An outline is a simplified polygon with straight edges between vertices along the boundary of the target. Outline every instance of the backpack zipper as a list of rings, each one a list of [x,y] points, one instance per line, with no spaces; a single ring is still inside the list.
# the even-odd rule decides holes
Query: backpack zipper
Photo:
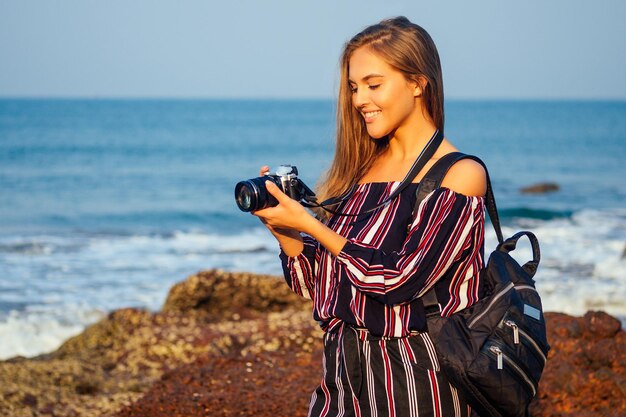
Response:
[[[496,345],[492,345],[489,347],[489,351],[496,355],[497,367],[500,370],[504,369],[503,362],[506,361],[515,371],[527,384],[531,388],[533,397],[536,395],[536,389],[532,381],[522,369],[511,359]]]
[[[530,335],[520,328],[519,331],[524,338],[534,347],[534,349],[539,355],[543,360],[544,367],[547,360],[547,358],[537,343]]]
[[[488,305],[484,310],[482,313],[475,317],[472,321],[468,323],[468,328],[472,328],[475,323],[480,320],[483,316],[487,314],[495,302],[514,287],[514,285],[511,281],[507,286],[495,295],[494,295],[492,299]]]
[[[521,334],[524,339],[532,346],[530,346],[537,354],[542,360],[544,367],[547,360],[546,356],[541,349],[536,341],[526,332],[517,325],[514,321],[509,319],[510,320],[503,321],[505,325],[512,328],[513,334],[514,344],[519,344],[520,342],[519,335]]]
[[[519,285],[515,286],[516,290],[530,290],[534,292],[538,293],[538,292],[535,287],[534,287],[530,285]]]
[[[496,346],[490,346],[489,350],[495,354],[496,354],[497,362],[497,369],[502,370],[503,368],[503,360],[502,358],[503,354],[500,348]]]
[[[513,332],[514,345],[515,344],[519,344],[519,332],[520,330],[518,326],[514,321],[511,320],[507,320],[503,323],[507,326],[512,328]]]

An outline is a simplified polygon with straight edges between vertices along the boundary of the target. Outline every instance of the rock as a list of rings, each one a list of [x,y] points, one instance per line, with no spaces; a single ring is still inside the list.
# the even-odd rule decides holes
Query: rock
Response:
[[[100,389],[100,384],[96,381],[89,380],[85,379],[77,382],[75,388],[75,392],[80,395],[93,395],[97,393]]]
[[[559,416],[616,416],[626,415],[626,362],[625,358],[626,346],[626,332],[622,329],[619,321],[603,312],[587,312],[584,317],[576,318],[557,313],[546,313],[545,317],[548,325],[548,340],[552,347],[540,384],[539,393],[531,405],[531,415],[538,417]]]
[[[321,341],[318,341],[316,349],[311,353],[292,348],[274,352],[265,352],[245,357],[237,356],[218,358],[200,358],[195,362],[172,371],[155,384],[145,396],[135,403],[121,410],[116,416],[121,417],[149,416],[154,417],[179,415],[190,416],[256,416],[289,417],[306,416],[311,393],[321,377]]]
[[[142,399],[122,410],[117,417],[136,416],[157,417],[171,415],[201,416],[207,414],[218,416],[236,415],[251,416],[258,415],[305,416],[307,404],[311,393],[319,381],[321,366],[321,344],[318,339],[314,344],[316,354],[311,356],[291,347],[258,351],[252,355],[215,360],[204,357],[169,373],[153,386]],[[538,395],[531,405],[531,415],[539,417],[558,416],[617,416],[626,414],[626,370],[620,360],[620,352],[626,352],[626,337],[623,330],[613,331],[610,316],[596,312],[590,312],[584,317],[574,317],[556,313],[546,313],[551,350]],[[258,362],[272,364],[268,368],[257,366]]]
[[[550,325],[548,328],[548,339],[566,340],[570,338],[577,338],[581,336],[583,331],[583,326],[580,318],[570,316],[566,314],[558,313],[549,313],[550,321]]]
[[[590,370],[601,369],[601,368],[610,367],[614,360],[617,347],[615,341],[611,339],[601,339],[596,342],[583,345],[582,350],[583,355],[587,358],[588,362],[587,365]]]
[[[539,183],[528,186],[524,187],[520,190],[523,193],[534,193],[532,194],[541,193],[554,192],[560,189],[559,185],[555,183]]]
[[[626,346],[626,332],[620,330],[614,339],[617,346],[622,349],[616,348],[614,362],[612,365],[617,368],[626,368],[626,351],[623,347]]]
[[[57,351],[52,354],[55,358],[78,357],[96,362],[101,364],[116,360],[117,358],[114,352],[119,351],[120,347],[129,340],[137,329],[148,324],[153,316],[149,312],[144,310],[131,308],[125,308],[113,312],[108,315],[106,319],[102,320],[86,329],[80,334],[67,340],[61,346]]]
[[[22,404],[24,404],[24,405],[32,408],[37,406],[38,401],[37,397],[31,394],[25,394],[22,400]]]
[[[233,314],[248,315],[255,313],[265,313],[269,311],[279,311],[289,308],[305,308],[306,304],[301,297],[294,294],[287,286],[282,279],[276,277],[241,273],[230,273],[218,270],[211,270],[201,272],[172,287],[168,295],[162,310],[163,312],[194,313],[204,313],[213,319],[231,318]]]
[[[119,403],[113,402],[102,402],[113,393],[117,382],[107,378],[102,370],[95,366],[73,358],[61,359],[46,359],[36,358],[24,360],[0,362],[0,416],[25,416],[50,414],[44,410],[50,410],[54,404],[54,415],[59,416],[84,415],[100,415],[114,411],[120,407]],[[87,392],[83,392],[86,386],[93,387],[98,387],[98,391],[91,389]],[[124,397],[128,398],[128,394],[118,393],[118,401]]]
[[[121,416],[255,416],[305,416],[311,393],[320,381],[322,369],[322,332],[311,317],[310,303],[294,295],[278,277],[229,273],[213,270],[198,273],[172,288],[162,311],[156,312],[130,308],[117,310],[62,345],[57,351],[35,358],[14,358],[0,363],[0,415],[15,416],[47,415],[62,416],[90,415]],[[560,416],[611,416],[626,415],[626,334],[616,319],[603,312],[589,312],[583,318],[557,313],[546,313],[549,341],[552,347],[537,397],[531,405],[531,414],[537,417]]]
[[[621,329],[621,322],[617,319],[601,311],[589,311],[584,316],[585,325],[593,338],[606,338],[615,336]]]
[[[15,358],[0,363],[0,415],[23,416],[53,414],[58,416],[93,415],[108,415],[133,402],[166,372],[192,362],[201,356],[212,359],[242,354],[253,355],[272,350],[278,353],[287,348],[298,346],[299,351],[312,352],[312,333],[318,338],[320,332],[311,318],[310,305],[303,299],[292,293],[279,277],[206,271],[193,276],[173,288],[163,311],[154,313],[142,309],[124,308],[113,312],[78,335],[66,341],[57,351],[31,359]]]

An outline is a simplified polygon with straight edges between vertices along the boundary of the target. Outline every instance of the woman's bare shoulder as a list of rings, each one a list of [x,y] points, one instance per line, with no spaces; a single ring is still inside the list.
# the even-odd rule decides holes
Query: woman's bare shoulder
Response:
[[[458,193],[468,196],[484,196],[487,189],[487,178],[486,173],[483,167],[480,163],[470,159],[462,159],[454,164],[450,169],[442,181],[441,186],[448,188]]]

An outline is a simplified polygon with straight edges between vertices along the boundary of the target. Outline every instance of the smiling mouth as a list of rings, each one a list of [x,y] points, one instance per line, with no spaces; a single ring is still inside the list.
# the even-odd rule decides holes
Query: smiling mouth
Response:
[[[365,119],[366,123],[373,121],[381,112],[380,110],[375,110],[377,111],[372,111],[362,112],[363,115]]]

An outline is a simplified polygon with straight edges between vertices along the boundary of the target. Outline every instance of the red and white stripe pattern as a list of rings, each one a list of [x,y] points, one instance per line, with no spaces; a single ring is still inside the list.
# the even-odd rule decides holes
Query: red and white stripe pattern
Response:
[[[420,297],[436,284],[444,315],[449,315],[477,302],[479,286],[479,271],[483,268],[485,206],[484,197],[466,196],[444,187],[429,193],[413,214],[417,184],[412,184],[392,202],[370,214],[357,217],[332,216],[327,226],[349,240],[336,258],[309,236],[304,237],[305,249],[299,256],[291,258],[281,253],[286,281],[295,292],[313,300],[314,316],[325,330],[331,330],[342,323],[366,328],[375,335],[389,337],[404,337],[414,330],[421,331],[425,329],[425,319]],[[375,206],[393,192],[400,182],[359,184],[351,197],[337,208],[343,213],[356,214]]]
[[[324,338],[324,375],[320,384],[312,395],[309,411],[309,417],[361,416],[378,417],[469,417],[471,410],[447,379],[444,373],[432,366],[438,362],[428,345],[432,345],[427,334],[414,334],[401,338],[388,338],[374,337],[366,331],[343,326],[337,332],[327,333]]]
[[[295,293],[308,299],[313,299],[314,289],[314,278],[315,274],[313,268],[315,263],[310,260],[315,257],[317,246],[315,240],[308,236],[303,237],[304,248],[303,252],[299,255],[295,257],[286,257],[281,251],[281,257],[283,261],[284,272],[286,280],[290,287]]]

